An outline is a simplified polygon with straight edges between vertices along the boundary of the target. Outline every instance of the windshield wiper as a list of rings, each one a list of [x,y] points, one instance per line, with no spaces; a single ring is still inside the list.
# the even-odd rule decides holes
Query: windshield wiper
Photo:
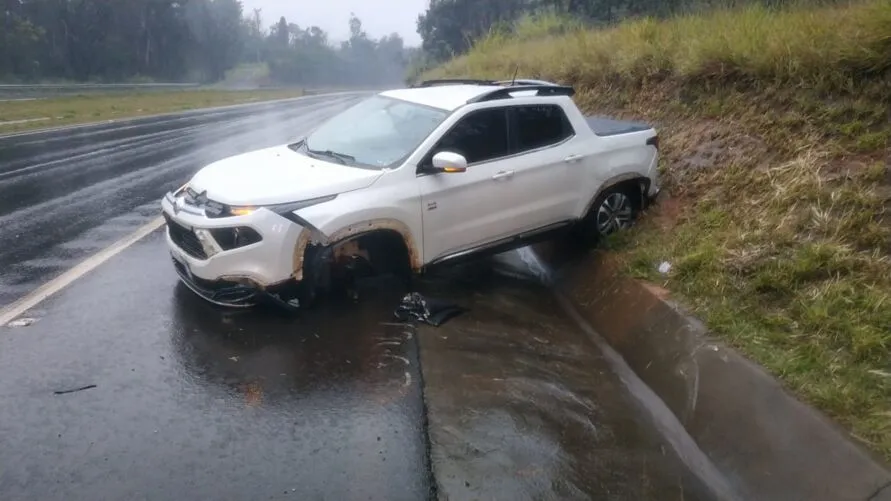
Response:
[[[306,145],[306,151],[314,155],[324,156],[338,160],[342,165],[348,165],[348,163],[355,163],[356,161],[355,157],[347,154],[332,151],[331,149],[325,150],[317,150],[311,149]]]

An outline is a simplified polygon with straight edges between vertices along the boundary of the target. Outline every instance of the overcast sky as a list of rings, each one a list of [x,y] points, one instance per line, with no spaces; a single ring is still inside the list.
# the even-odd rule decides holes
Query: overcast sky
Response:
[[[407,45],[420,45],[420,38],[416,31],[416,20],[418,15],[426,9],[429,0],[242,0],[245,13],[250,14],[254,8],[261,8],[264,29],[278,21],[281,16],[285,16],[289,23],[295,23],[303,28],[316,25],[326,31],[332,41],[342,41],[349,38],[348,22],[351,11],[363,22],[363,28],[369,36],[376,39],[394,32],[400,33]]]

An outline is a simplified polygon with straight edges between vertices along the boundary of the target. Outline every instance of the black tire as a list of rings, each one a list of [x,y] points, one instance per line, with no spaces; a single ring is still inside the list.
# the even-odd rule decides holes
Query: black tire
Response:
[[[628,229],[635,223],[642,207],[642,198],[639,185],[633,182],[619,184],[604,190],[593,202],[588,212],[580,222],[577,233],[583,244],[590,246],[596,245],[605,238],[619,231]]]
[[[406,282],[410,281],[412,273],[410,260],[408,252],[401,238],[391,233],[386,239],[373,239],[364,244],[369,253],[371,264],[376,275],[390,275],[400,281]]]
[[[301,283],[298,287],[295,297],[297,299],[300,309],[306,310],[312,308],[314,305],[318,296],[318,291],[314,285],[315,284]]]

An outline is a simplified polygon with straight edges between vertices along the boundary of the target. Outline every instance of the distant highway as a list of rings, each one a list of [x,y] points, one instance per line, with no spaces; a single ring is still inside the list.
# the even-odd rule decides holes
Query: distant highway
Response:
[[[0,84],[0,101],[8,101],[70,95],[76,94],[144,91],[164,91],[197,89],[202,88],[201,84],[195,83],[162,83],[140,84],[85,84]]]
[[[100,84],[85,83],[81,84],[0,84],[0,102],[37,99],[82,94],[141,92],[196,90],[241,91],[252,90],[278,90],[296,88],[301,86],[293,86],[281,85],[260,87],[253,84],[213,84],[209,85],[197,83],[159,83],[137,84],[124,83],[114,84]],[[359,91],[372,89],[359,86],[343,86],[339,88],[313,89],[306,89],[306,94],[313,94],[326,92],[354,90]]]

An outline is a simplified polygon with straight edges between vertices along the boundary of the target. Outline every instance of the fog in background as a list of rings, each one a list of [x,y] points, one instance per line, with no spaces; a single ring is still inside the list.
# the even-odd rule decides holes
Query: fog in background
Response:
[[[267,28],[284,16],[290,22],[303,26],[317,26],[329,33],[330,39],[338,42],[348,40],[350,35],[347,23],[352,12],[362,21],[364,28],[370,37],[377,38],[396,32],[403,38],[406,46],[420,46],[421,39],[417,32],[417,18],[427,7],[429,0],[326,0],[322,1],[302,0],[243,0],[244,9],[247,14],[254,9],[262,9],[262,17]]]
[[[358,0],[328,0],[318,3],[277,0],[251,0],[246,4],[239,0],[4,0],[5,9],[0,11],[0,82],[17,83],[64,81],[91,82],[194,82],[244,88],[294,85],[314,88],[387,86],[403,82],[409,62],[416,58],[405,42],[405,35],[418,42],[416,27],[423,0],[390,0],[386,13]]]

